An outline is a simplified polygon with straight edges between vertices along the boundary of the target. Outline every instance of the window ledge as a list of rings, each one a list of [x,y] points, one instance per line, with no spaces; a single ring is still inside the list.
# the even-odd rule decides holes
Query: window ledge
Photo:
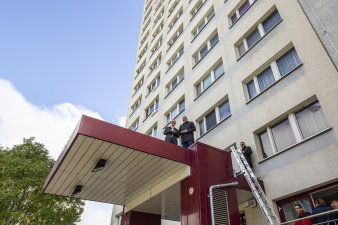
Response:
[[[182,114],[185,110],[184,108],[182,111],[173,118],[170,120],[176,120],[177,117]],[[170,125],[170,122],[166,124],[162,129],[166,129],[165,128]]]
[[[158,109],[157,110],[153,112],[144,119],[143,122],[145,122],[148,118],[153,116],[157,113]]]
[[[214,47],[218,44],[219,40],[213,45],[215,46],[212,46],[202,58],[191,68],[193,69],[203,60]]]
[[[210,132],[215,128],[226,120],[230,117],[231,117],[232,114],[230,112],[230,114],[214,126],[211,128],[206,132],[202,135],[196,139],[196,141],[200,139]]]
[[[178,82],[176,86],[163,98],[166,99],[169,95],[170,94],[173,92],[184,79],[184,77],[182,80]]]
[[[195,18],[198,13],[202,8],[204,5],[206,1],[207,3],[207,0],[205,0],[202,4],[200,8],[193,16],[190,20],[190,22]]]
[[[230,29],[245,15],[249,10],[258,0],[255,0],[245,11],[237,20],[233,23],[232,24],[229,28]],[[235,12],[236,14],[237,9]],[[231,20],[231,17],[230,18]]]
[[[157,85],[154,89],[149,92],[148,93],[145,97],[146,98],[157,89],[160,84],[158,85]]]
[[[167,73],[176,63],[181,57],[184,53],[184,51],[176,60],[167,70],[165,73]]]
[[[264,36],[263,36],[253,45],[244,53],[239,57],[238,58],[236,61],[237,62],[242,58],[253,48],[266,36],[278,25],[284,20],[282,19],[274,25],[269,31],[264,34]]]
[[[139,91],[143,84],[134,92],[135,93],[131,96],[134,97],[137,92]]]
[[[286,148],[280,151],[275,154],[270,156],[263,159],[258,162],[259,164],[264,162],[280,154],[293,148],[294,147],[295,147],[303,143],[320,135],[332,129],[332,127],[329,127],[325,129],[305,139]]]
[[[203,30],[199,30],[201,31],[192,39],[191,43],[195,40],[204,29],[215,16],[215,13],[205,25],[202,29]]]
[[[149,77],[153,72],[154,71],[159,67],[161,63],[155,67],[148,75],[147,77]]]
[[[254,97],[247,101],[246,104],[248,104],[257,98],[271,88],[276,84],[286,77],[293,72],[303,65],[303,63],[300,63],[299,65],[294,68],[282,77],[276,81],[264,90],[259,93]]]
[[[134,111],[138,111],[137,110],[141,104],[128,116],[130,117],[136,112]]]
[[[223,76],[225,72],[224,72],[212,83],[211,84],[211,85],[201,92],[194,100],[195,101],[204,93],[215,83],[217,82],[215,81],[217,81]]]
[[[184,31],[184,30],[178,35],[180,36],[177,36],[175,42],[171,44],[173,45],[170,45],[170,46],[166,51],[167,54],[168,52],[171,48],[177,41],[181,35]]]

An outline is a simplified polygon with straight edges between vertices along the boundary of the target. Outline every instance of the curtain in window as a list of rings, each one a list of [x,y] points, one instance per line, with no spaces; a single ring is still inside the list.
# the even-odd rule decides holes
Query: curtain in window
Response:
[[[301,63],[301,62],[294,48],[293,48],[279,59],[277,61],[277,65],[279,70],[282,77],[288,73],[297,66]]]
[[[260,90],[261,91],[265,90],[267,88],[275,82],[275,77],[274,79],[273,73],[271,69],[271,67],[269,67],[259,75],[257,77],[258,82]]]
[[[242,56],[246,51],[244,44],[244,42],[242,42],[238,47],[239,56]]]
[[[156,139],[157,135],[157,127],[155,127],[153,133],[153,137],[155,137]]]
[[[304,139],[305,139],[329,127],[329,125],[327,121],[323,111],[318,101],[308,107],[297,113],[296,114],[296,118],[302,133]]]
[[[220,105],[219,108],[220,120],[222,120],[228,116],[229,116],[231,112],[230,107],[229,101],[226,101],[226,102]]]
[[[251,99],[257,95],[257,93],[253,79],[252,81],[250,81],[247,85],[249,97]]]
[[[218,34],[217,34],[211,39],[210,44],[210,46],[213,47],[219,39],[218,38]]]
[[[281,19],[281,18],[277,10],[269,16],[262,24],[263,24],[264,30],[266,32],[270,31]]]
[[[258,29],[256,29],[246,38],[248,47],[250,49],[261,37],[259,32]]]
[[[259,133],[259,137],[261,148],[263,158],[266,158],[274,154],[272,147],[270,143],[269,136],[267,131],[264,132],[260,134]]]
[[[185,100],[184,100],[180,102],[179,107],[179,112],[182,112],[185,108]]]
[[[214,74],[215,78],[216,79],[224,73],[224,71],[223,64],[221,64],[214,70]]]
[[[216,123],[216,117],[215,110],[214,110],[206,116],[206,128],[207,132],[209,130],[216,125],[217,121]]]
[[[200,123],[199,121],[200,131],[200,135],[203,135],[205,132],[204,121],[203,119]]]
[[[286,221],[288,221],[293,220],[298,218],[298,215],[294,208],[295,203],[296,204],[300,204],[305,212],[308,212],[312,213],[312,209],[309,200],[306,198],[302,199],[300,199],[292,202],[290,203],[285,204],[282,206],[284,213]]]
[[[204,79],[203,82],[203,90],[204,90],[210,86],[212,82],[211,80],[211,76],[210,75]]]
[[[240,15],[241,15],[248,9],[250,5],[249,1],[245,1],[241,7],[238,9],[240,10],[238,10]]]
[[[288,119],[286,119],[271,129],[274,140],[275,145],[277,149],[277,151],[280,151],[296,143],[295,137],[292,130]]]
[[[197,95],[200,95],[202,91],[201,83],[198,83],[200,84],[196,87],[197,89]]]

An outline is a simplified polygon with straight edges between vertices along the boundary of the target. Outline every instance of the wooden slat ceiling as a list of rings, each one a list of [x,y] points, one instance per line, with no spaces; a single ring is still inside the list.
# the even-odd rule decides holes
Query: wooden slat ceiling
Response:
[[[49,182],[44,191],[46,193],[70,197],[77,185],[83,185],[82,191],[74,197],[86,200],[96,201],[124,205],[127,201],[131,201],[139,196],[144,189],[148,188],[156,181],[162,180],[174,174],[181,169],[189,166],[185,164],[133,149],[94,138],[79,134],[75,139],[70,149],[52,178]],[[107,159],[106,167],[102,171],[91,172],[99,159]]]

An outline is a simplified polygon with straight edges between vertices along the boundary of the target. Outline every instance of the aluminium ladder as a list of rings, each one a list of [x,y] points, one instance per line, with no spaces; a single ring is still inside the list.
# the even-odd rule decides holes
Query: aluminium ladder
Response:
[[[276,225],[280,224],[279,218],[278,218],[273,209],[261,187],[258,181],[246,160],[243,154],[241,149],[236,149],[233,145],[231,148],[231,152],[232,152],[240,168],[241,173],[243,173],[261,209],[268,222],[269,225]]]

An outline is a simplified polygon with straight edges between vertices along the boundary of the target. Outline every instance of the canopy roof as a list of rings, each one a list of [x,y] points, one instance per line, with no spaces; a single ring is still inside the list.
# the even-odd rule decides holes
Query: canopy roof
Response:
[[[130,210],[170,187],[190,175],[190,150],[115,125],[86,116],[82,116],[80,121],[47,178],[44,185],[43,192],[51,194],[71,197],[74,190],[78,185],[83,186],[81,192],[72,197],[81,198],[80,199],[110,203],[114,204],[125,205],[125,211]],[[91,172],[100,159],[107,160],[105,166],[102,170],[95,172]]]

